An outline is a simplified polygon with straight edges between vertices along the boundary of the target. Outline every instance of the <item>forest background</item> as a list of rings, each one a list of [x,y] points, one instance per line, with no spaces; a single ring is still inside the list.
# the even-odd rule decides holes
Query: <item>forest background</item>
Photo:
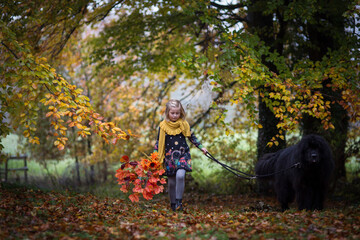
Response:
[[[1,21],[1,136],[6,137],[9,133],[26,136],[22,151],[44,166],[50,160],[73,159],[76,184],[81,184],[80,164],[84,170],[88,182],[105,181],[113,172],[109,170],[125,154],[135,159],[152,152],[157,133],[157,126],[162,118],[166,101],[175,97],[183,101],[192,128],[211,152],[219,158],[237,167],[251,172],[257,159],[265,153],[274,151],[296,142],[301,134],[316,133],[325,136],[332,147],[336,165],[334,180],[356,178],[359,170],[359,116],[358,7],[355,2],[335,1],[330,4],[316,1],[288,2],[276,1],[232,2],[200,1],[196,2],[176,1],[66,1],[56,4],[46,1],[15,1],[2,4]],[[206,176],[208,162],[204,158],[194,163],[196,179],[207,186],[209,181],[221,184],[220,178]],[[199,152],[193,152],[194,159],[201,158]],[[95,165],[102,170],[95,175]]]
[[[10,154],[27,154],[33,167],[28,173],[38,185],[51,182],[51,186],[79,189],[116,187],[114,174],[123,155],[138,159],[152,152],[157,135],[157,127],[163,116],[165,103],[171,98],[180,99],[185,106],[192,129],[211,153],[219,159],[236,168],[252,173],[257,159],[267,152],[272,152],[297,142],[303,134],[316,133],[324,136],[331,145],[336,165],[331,189],[340,184],[356,184],[360,173],[359,152],[360,89],[359,82],[359,6],[357,1],[336,0],[332,1],[261,1],[121,1],[72,0],[55,2],[44,0],[40,1],[1,1],[0,92],[0,117],[1,151],[3,161]],[[253,192],[256,187],[254,182],[242,181],[211,162],[196,149],[192,149],[194,171],[191,186],[197,190],[224,193]],[[22,174],[11,172],[13,178],[20,180]],[[52,166],[63,166],[63,171],[51,170]]]
[[[360,125],[359,36],[359,2],[340,0],[327,1],[315,0],[291,1],[284,0],[224,1],[202,0],[195,1],[121,0],[67,0],[63,1],[35,0],[0,1],[0,130],[1,170],[10,155],[28,155],[29,184],[37,189],[0,184],[2,237],[60,237],[66,235],[74,237],[145,238],[168,239],[194,237],[208,239],[251,238],[260,233],[270,238],[287,238],[295,232],[300,239],[360,237],[359,220],[360,165],[359,158]],[[253,174],[256,160],[265,153],[273,152],[297,142],[303,134],[315,133],[324,136],[332,148],[335,164],[331,187],[329,210],[322,213],[291,212],[279,213],[273,207],[275,198],[259,197],[260,202],[251,197],[260,190],[256,181],[241,180],[202,155],[198,149],[192,148],[193,172],[187,175],[188,209],[185,215],[172,214],[163,208],[163,198],[131,206],[116,183],[115,172],[126,155],[134,162],[152,153],[158,131],[157,127],[163,116],[165,104],[171,97],[181,100],[187,112],[187,118],[194,132],[211,154],[221,161],[237,169]],[[46,192],[37,188],[91,192],[106,199],[100,200],[91,195],[83,195],[66,191],[61,193]],[[8,181],[24,183],[23,172],[10,171]],[[10,168],[22,168],[22,162],[12,160],[7,162]]]

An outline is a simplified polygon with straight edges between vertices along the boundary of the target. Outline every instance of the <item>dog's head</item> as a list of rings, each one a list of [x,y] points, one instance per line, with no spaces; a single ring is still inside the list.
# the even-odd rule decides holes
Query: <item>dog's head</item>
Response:
[[[319,139],[317,136],[309,135],[310,136],[305,136],[302,140],[300,145],[301,147],[302,155],[303,153],[302,159],[303,163],[310,165],[317,164],[319,164],[324,154],[323,152],[324,150],[322,141],[319,141]]]
[[[305,161],[308,163],[312,164],[316,164],[320,162],[320,153],[319,149],[315,147],[316,148],[308,148],[305,153]]]

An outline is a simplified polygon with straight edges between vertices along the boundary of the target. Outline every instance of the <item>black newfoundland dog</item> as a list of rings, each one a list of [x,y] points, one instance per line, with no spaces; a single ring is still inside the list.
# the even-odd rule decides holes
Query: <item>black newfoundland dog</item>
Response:
[[[262,179],[262,175],[270,175],[275,180],[274,185],[278,200],[281,204],[282,211],[288,209],[291,202],[296,198],[299,210],[305,209],[308,210],[319,210],[323,209],[323,205],[332,172],[334,168],[334,163],[329,145],[322,136],[315,135],[307,135],[302,138],[300,142],[295,145],[278,151],[278,152],[266,154],[257,162],[255,169],[256,174]]]

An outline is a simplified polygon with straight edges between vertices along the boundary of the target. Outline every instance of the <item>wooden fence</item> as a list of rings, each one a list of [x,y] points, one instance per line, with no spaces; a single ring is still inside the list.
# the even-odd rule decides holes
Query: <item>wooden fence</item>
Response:
[[[26,184],[28,180],[27,175],[28,168],[27,165],[27,156],[12,156],[8,157],[5,163],[5,167],[4,169],[0,168],[0,181],[8,182],[8,176],[9,172],[16,171],[24,171],[24,177]],[[19,161],[23,160],[24,166],[19,168],[8,168],[8,164],[10,160],[15,161]],[[4,180],[2,176],[2,175],[4,174]]]

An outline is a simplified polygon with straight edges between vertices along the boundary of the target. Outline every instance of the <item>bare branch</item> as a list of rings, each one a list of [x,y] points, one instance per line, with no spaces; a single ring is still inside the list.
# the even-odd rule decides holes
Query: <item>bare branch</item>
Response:
[[[118,5],[124,2],[124,0],[122,0],[117,2],[116,2],[112,4],[109,8],[110,9],[108,9],[101,15],[96,15],[91,19],[85,22],[87,24],[92,22],[96,19],[99,18],[98,21],[102,21],[103,20],[108,16],[112,9],[113,9]],[[108,7],[109,6],[105,6],[104,8]]]
[[[198,117],[195,122],[191,124],[191,128],[195,127],[196,126],[201,123],[202,120],[210,114],[211,110],[215,110],[214,109],[210,107],[211,108],[209,108],[203,113],[199,116]],[[216,102],[219,99],[223,97],[224,93],[225,92],[222,92],[220,93],[212,100]],[[232,88],[237,82],[238,81],[234,81],[232,82],[227,86],[225,87],[228,89]]]
[[[236,4],[222,5],[214,2],[210,2],[210,5],[219,9],[233,10],[236,9],[246,6],[242,3]]]

